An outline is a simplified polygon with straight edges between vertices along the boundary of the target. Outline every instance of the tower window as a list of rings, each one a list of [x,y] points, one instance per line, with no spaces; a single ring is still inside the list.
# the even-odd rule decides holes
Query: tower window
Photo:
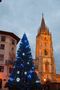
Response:
[[[47,55],[48,54],[47,50],[44,50],[44,55]]]

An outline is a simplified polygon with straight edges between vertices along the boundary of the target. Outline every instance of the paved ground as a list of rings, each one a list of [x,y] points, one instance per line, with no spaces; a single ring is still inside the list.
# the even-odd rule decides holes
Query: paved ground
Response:
[[[3,88],[1,89],[0,90],[9,90],[7,88]]]

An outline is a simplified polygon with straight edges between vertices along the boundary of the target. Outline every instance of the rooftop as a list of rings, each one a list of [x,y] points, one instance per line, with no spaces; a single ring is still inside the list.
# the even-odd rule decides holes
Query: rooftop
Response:
[[[8,35],[12,37],[17,40],[17,44],[19,42],[20,38],[13,33],[11,32],[4,31],[0,30],[0,34],[3,34]]]

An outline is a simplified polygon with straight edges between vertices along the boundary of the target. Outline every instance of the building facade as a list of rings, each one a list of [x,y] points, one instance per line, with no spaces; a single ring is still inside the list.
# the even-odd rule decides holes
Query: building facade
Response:
[[[43,83],[47,81],[48,80],[50,80],[52,82],[56,82],[57,78],[56,80],[56,67],[54,57],[53,50],[52,37],[51,32],[50,34],[49,30],[46,25],[44,19],[43,15],[42,18],[41,25],[38,32],[38,33],[36,37],[36,58],[35,63],[36,67],[36,71],[38,71],[38,75],[40,79],[41,83]]]
[[[7,81],[10,74],[11,73],[14,61],[16,58],[16,46],[20,39],[20,38],[13,33],[4,31],[0,31],[0,79],[2,79],[3,83],[5,83]],[[4,84],[3,84],[3,85],[4,85]]]

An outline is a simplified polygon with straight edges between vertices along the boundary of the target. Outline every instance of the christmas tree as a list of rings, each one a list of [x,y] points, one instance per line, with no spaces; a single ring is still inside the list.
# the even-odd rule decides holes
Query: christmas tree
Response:
[[[13,70],[8,81],[9,87],[12,87],[10,88],[15,87],[15,90],[17,88],[21,90],[27,90],[28,87],[28,90],[30,90],[32,86],[37,85],[38,82],[39,84],[39,80],[35,72],[35,70],[33,60],[32,58],[30,46],[28,40],[26,36],[26,34],[24,34],[21,40],[18,51],[17,52],[17,57],[14,65]]]

